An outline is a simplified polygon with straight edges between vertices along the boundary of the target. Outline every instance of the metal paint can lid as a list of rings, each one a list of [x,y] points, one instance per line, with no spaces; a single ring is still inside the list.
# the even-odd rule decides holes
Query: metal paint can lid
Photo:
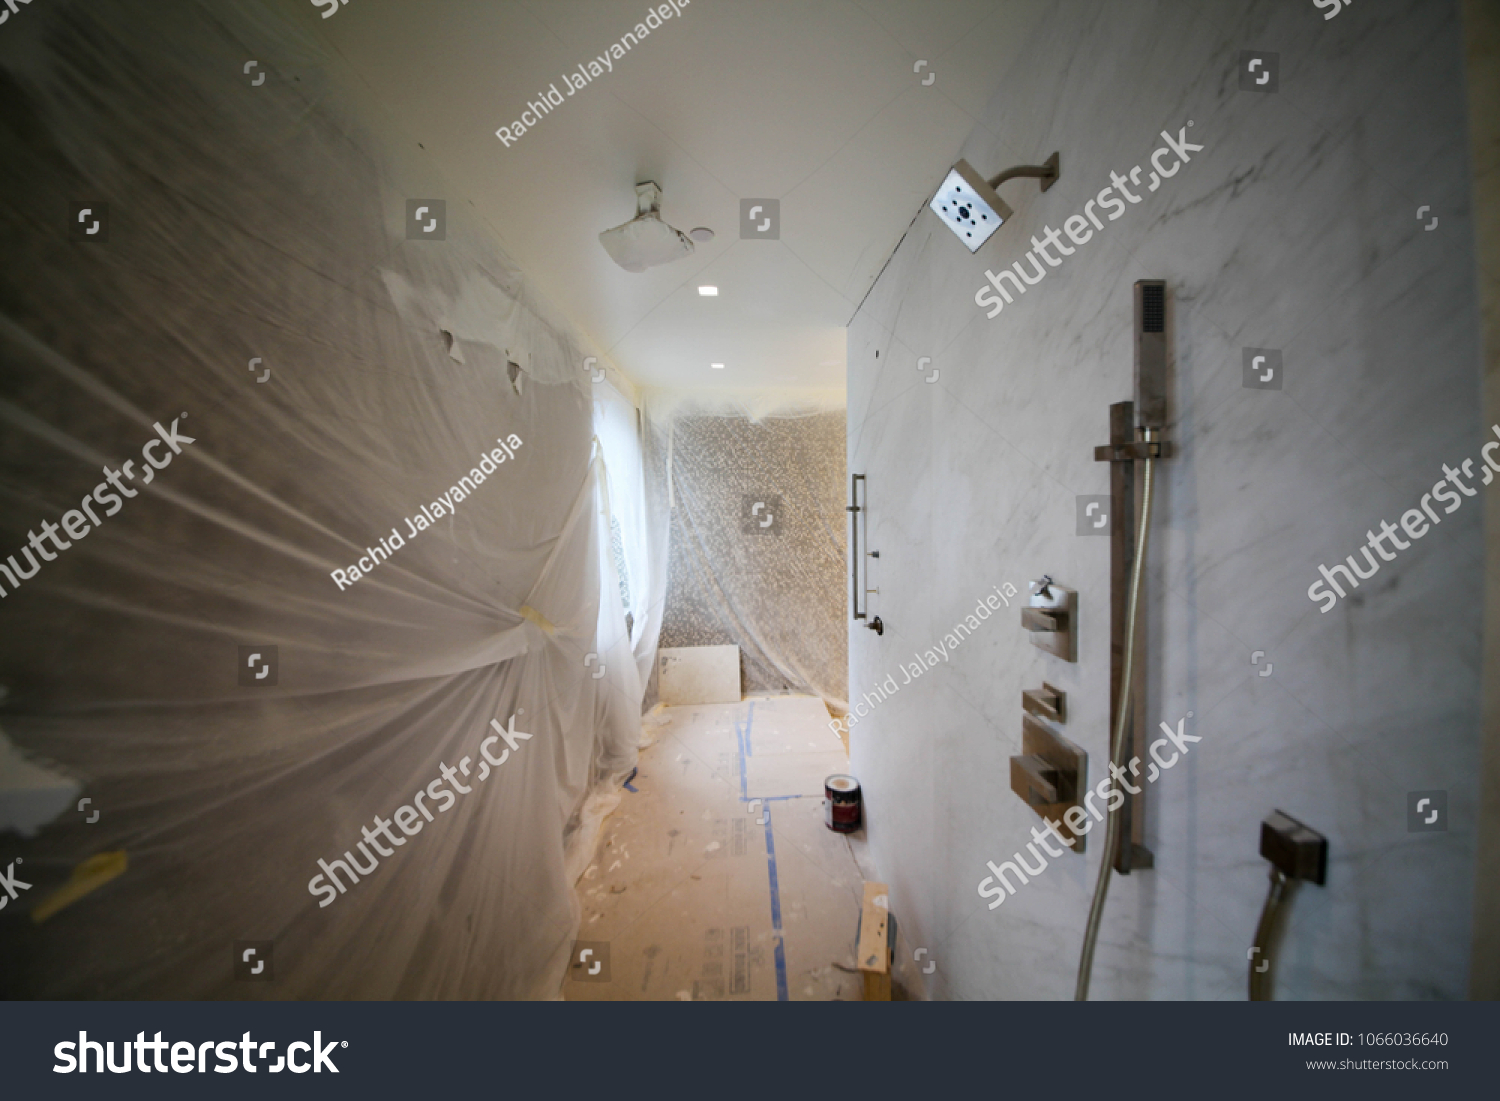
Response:
[[[860,785],[856,778],[845,774],[832,774],[825,779],[825,792],[830,799],[841,802],[858,800],[860,796]]]

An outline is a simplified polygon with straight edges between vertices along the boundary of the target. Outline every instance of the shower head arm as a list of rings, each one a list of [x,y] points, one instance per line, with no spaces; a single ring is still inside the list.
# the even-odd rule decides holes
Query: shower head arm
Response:
[[[1055,152],[1043,165],[1028,165],[1018,166],[1007,170],[986,181],[992,189],[996,189],[1002,183],[1014,178],[1032,177],[1041,179],[1041,190],[1045,192],[1060,178],[1060,160],[1059,153]]]

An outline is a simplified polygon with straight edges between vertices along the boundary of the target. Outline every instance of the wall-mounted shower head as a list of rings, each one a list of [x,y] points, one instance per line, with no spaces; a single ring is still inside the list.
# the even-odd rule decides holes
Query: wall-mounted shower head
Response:
[[[1014,212],[966,161],[961,159],[952,168],[928,206],[959,238],[971,252],[976,251]]]
[[[1059,154],[1055,153],[1043,165],[1012,168],[987,181],[981,176],[962,158],[952,167],[928,207],[949,227],[971,252],[976,251],[1014,212],[998,195],[996,189],[1004,180],[1024,176],[1041,178],[1041,190],[1046,191],[1060,176]]]

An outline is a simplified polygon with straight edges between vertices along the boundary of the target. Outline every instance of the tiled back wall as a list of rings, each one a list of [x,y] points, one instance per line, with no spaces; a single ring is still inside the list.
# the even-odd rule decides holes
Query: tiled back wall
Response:
[[[1341,561],[1419,502],[1450,465],[1477,458],[1490,426],[1481,422],[1460,29],[1453,3],[1350,4],[1332,21],[1309,3],[1074,3],[1051,5],[959,152],[984,176],[1060,152],[1063,178],[1045,194],[1029,179],[1002,185],[1017,215],[973,256],[928,212],[919,217],[850,327],[849,465],[869,475],[872,545],[881,549],[883,636],[851,630],[851,700],[893,676],[898,688],[852,731],[852,767],[864,786],[869,842],[910,946],[926,946],[937,971],[919,978],[936,997],[1069,998],[1103,837],[1097,829],[1085,855],[1063,854],[992,911],[977,885],[1030,840],[1038,819],[1008,788],[1008,757],[1020,752],[1021,691],[1047,680],[1069,693],[1065,735],[1086,749],[1094,784],[1107,761],[1109,540],[1077,535],[1077,497],[1108,493],[1108,468],[1092,454],[1108,437],[1108,405],[1132,396],[1132,282],[1166,279],[1173,355],[1167,436],[1177,453],[1161,465],[1146,594],[1149,725],[1182,720],[1202,742],[1150,788],[1146,816],[1156,869],[1113,880],[1092,982],[1094,998],[1244,998],[1247,956],[1268,882],[1257,824],[1281,808],[1329,837],[1329,882],[1297,894],[1275,971],[1279,998],[1464,997],[1469,946],[1478,750],[1481,518],[1500,486],[1481,489],[1325,614],[1306,594],[1322,565]],[[1046,574],[1079,591],[1079,661],[1069,665],[1031,646],[1014,607],[998,612],[919,680],[903,672],[996,586]],[[1077,247],[1053,266],[1022,257],[1108,186],[1115,172],[1138,199]],[[987,274],[1016,263],[1043,276],[992,319],[974,302]],[[1150,159],[1166,132],[1204,147],[1152,191]],[[1446,830],[1408,832],[1409,792],[1446,791]],[[1280,352],[1280,389],[1247,386],[1245,348]],[[1242,51],[1264,51],[1275,82],[1241,90]],[[937,378],[913,370],[925,355]]]
[[[672,510],[669,577],[660,645],[666,647],[736,644],[740,646],[744,693],[804,692],[841,704],[847,697],[847,647],[843,623],[847,615],[845,417],[842,411],[795,417],[770,417],[758,422],[737,416],[684,415],[676,418],[672,460],[676,507]],[[763,497],[767,506],[750,518],[745,510]]]

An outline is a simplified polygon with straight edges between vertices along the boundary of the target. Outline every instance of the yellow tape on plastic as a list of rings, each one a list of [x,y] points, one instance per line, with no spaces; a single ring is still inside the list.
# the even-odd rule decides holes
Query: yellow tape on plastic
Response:
[[[556,628],[546,617],[529,605],[522,605],[518,611],[523,617],[534,623],[550,636],[555,635]]]
[[[59,911],[75,902],[126,871],[128,864],[127,855],[124,849],[96,854],[75,867],[68,882],[39,903],[31,914],[32,922],[40,924]]]

